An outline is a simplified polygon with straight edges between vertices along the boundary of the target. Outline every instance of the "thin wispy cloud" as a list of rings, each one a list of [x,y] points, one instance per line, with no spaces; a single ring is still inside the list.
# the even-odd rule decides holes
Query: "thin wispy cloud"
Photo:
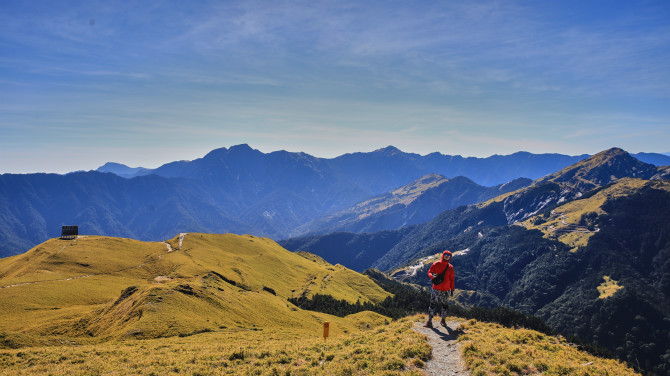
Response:
[[[391,144],[419,153],[439,151],[481,156],[523,149],[529,143],[553,152],[591,152],[623,134],[618,146],[655,151],[668,150],[661,140],[670,138],[670,16],[670,5],[660,0],[641,4],[584,2],[534,3],[510,1],[457,2],[241,1],[186,3],[167,0],[163,2],[79,1],[33,5],[18,1],[2,2],[0,38],[0,84],[8,87],[0,92],[0,130],[3,134],[0,147],[20,154],[60,132],[78,132],[81,142],[95,143],[105,135],[128,155],[123,135],[145,148],[153,142],[192,152],[198,144],[204,149],[244,142],[264,150],[286,144],[296,150],[325,151],[333,157],[338,151],[370,150]],[[68,147],[76,146],[68,140],[57,141]],[[42,132],[20,133],[21,127]]]

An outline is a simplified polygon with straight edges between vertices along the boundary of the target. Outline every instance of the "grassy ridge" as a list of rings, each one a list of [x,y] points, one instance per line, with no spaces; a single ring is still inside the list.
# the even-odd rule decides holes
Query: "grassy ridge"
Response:
[[[153,338],[223,330],[233,328],[258,328],[291,327],[311,331],[315,331],[328,316],[304,311],[287,302],[287,298],[326,294],[351,302],[379,302],[390,295],[368,278],[338,265],[334,266],[289,252],[270,240],[251,236],[187,234],[181,245],[178,237],[166,242],[141,242],[128,239],[100,237],[83,237],[70,241],[53,239],[38,246],[25,254],[0,260],[0,303],[0,346],[7,347],[50,345],[74,342],[84,344],[122,338]],[[346,323],[336,327],[344,328]]]

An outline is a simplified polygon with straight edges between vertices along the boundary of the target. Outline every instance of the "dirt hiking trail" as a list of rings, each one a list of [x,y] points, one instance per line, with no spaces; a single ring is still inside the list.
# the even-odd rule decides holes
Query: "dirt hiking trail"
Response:
[[[466,368],[465,363],[461,356],[460,345],[457,341],[458,336],[461,332],[459,331],[460,321],[447,321],[447,329],[439,325],[439,317],[433,320],[433,328],[427,328],[423,327],[424,322],[416,323],[413,328],[417,332],[426,335],[429,343],[432,347],[432,359],[426,362],[426,374],[430,376],[471,376],[470,372]]]

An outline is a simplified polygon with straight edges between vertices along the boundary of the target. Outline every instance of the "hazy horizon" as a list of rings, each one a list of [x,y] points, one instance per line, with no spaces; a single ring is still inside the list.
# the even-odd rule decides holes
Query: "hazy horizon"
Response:
[[[10,172],[10,174],[52,173],[61,174],[65,174],[73,172],[88,171],[93,171],[109,163],[113,163],[123,165],[130,168],[139,168],[154,169],[173,162],[182,161],[193,161],[204,157],[210,152],[221,148],[212,149],[207,151],[203,154],[190,159],[173,160],[165,161],[157,165],[126,164],[111,160],[89,169],[54,171],[41,171],[19,172]],[[504,154],[494,154],[483,156],[469,156],[457,154],[450,154],[440,153],[444,155],[459,156],[466,158],[478,158],[483,159],[498,155],[502,156],[506,156],[518,153],[531,153],[523,150],[519,150],[515,152]],[[346,154],[359,153],[370,153],[388,147],[396,147],[392,145],[373,150],[361,151],[357,151],[350,153],[346,153],[334,156],[323,156],[307,154],[317,158],[326,159],[331,159],[339,157]],[[245,144],[240,144],[220,147],[227,149],[241,145],[248,145],[251,149],[260,151],[263,155],[275,152],[284,151],[295,153],[302,153],[298,151],[283,150],[285,149],[266,151],[260,150],[251,145]],[[423,153],[411,153],[425,156],[436,151]],[[564,154],[562,153],[546,152],[544,153],[532,153],[533,154]],[[569,154],[570,156],[589,155],[597,154],[583,153],[585,154]],[[670,156],[670,152],[664,153],[656,153],[652,153]],[[401,152],[410,153],[402,149],[398,148]],[[632,152],[626,151],[632,154],[637,154]],[[1,175],[6,172],[0,172]]]
[[[670,144],[670,3],[663,1],[630,2],[611,1],[540,3],[487,1],[468,3],[322,1],[318,2],[206,1],[196,5],[169,0],[164,2],[81,1],[35,4],[9,0],[0,4],[0,45],[4,49],[0,59],[0,173],[63,172],[94,169],[108,162],[153,168],[172,161],[197,159],[214,149],[245,143],[265,153],[283,150],[327,158],[354,152],[367,152],[392,145],[407,153],[473,156],[505,155],[524,150],[532,153],[593,154],[615,146],[631,152],[669,153]]]

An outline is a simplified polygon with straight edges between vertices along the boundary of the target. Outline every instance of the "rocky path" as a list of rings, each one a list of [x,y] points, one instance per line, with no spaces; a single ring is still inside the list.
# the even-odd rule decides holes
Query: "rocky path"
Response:
[[[433,322],[434,328],[424,328],[422,323],[415,324],[414,330],[422,334],[426,335],[429,343],[433,348],[432,355],[432,359],[426,363],[426,373],[430,376],[471,376],[470,372],[466,369],[464,361],[461,356],[460,345],[457,341],[459,330],[460,322],[456,321],[447,321],[447,329],[439,325],[439,319],[436,318]]]

